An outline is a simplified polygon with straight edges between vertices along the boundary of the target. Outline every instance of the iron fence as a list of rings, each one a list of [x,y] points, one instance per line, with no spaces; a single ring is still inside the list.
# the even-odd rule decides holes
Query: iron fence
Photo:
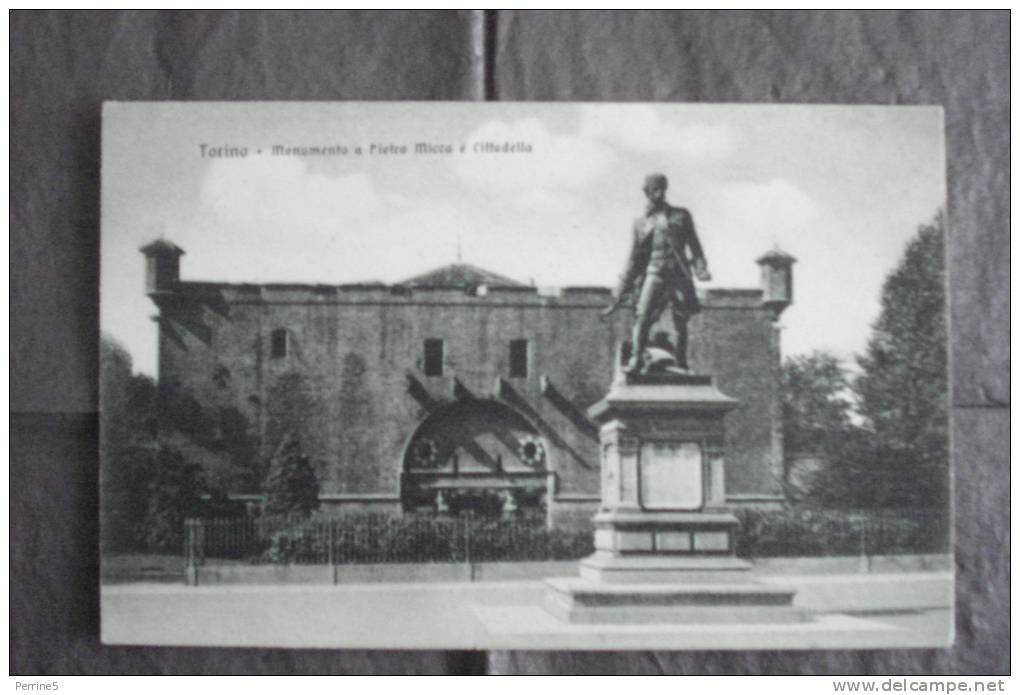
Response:
[[[737,555],[744,557],[809,557],[858,555],[865,556],[919,554],[940,554],[949,552],[951,539],[949,509],[879,509],[857,510],[791,509],[772,511],[744,509],[736,512],[740,525],[736,545]]]
[[[494,519],[465,515],[453,517],[415,515],[404,517],[364,515],[333,518],[310,517],[273,517],[188,520],[186,524],[186,555],[189,561],[200,563],[207,559],[243,561],[254,564],[277,563],[300,564],[345,564],[510,561],[537,561],[581,558],[594,551],[591,529],[571,530],[547,529],[543,519],[518,518]]]
[[[266,516],[254,518],[191,519],[186,522],[185,554],[190,564],[201,564],[204,560],[237,561],[253,564],[319,564],[434,563],[571,560],[593,553],[593,529],[547,529],[543,517],[497,519],[467,515],[453,517],[418,515],[395,517],[383,515],[361,515],[332,518],[317,516]],[[740,509],[736,553],[743,557],[774,557],[948,553],[950,540],[948,513],[934,510],[870,510],[864,511],[798,510],[761,511]]]

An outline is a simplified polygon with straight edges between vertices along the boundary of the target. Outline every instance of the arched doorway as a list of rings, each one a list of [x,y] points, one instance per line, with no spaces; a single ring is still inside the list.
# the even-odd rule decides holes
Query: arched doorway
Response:
[[[534,426],[519,412],[502,402],[490,399],[464,399],[438,407],[421,423],[407,445],[403,465],[402,502],[405,511],[458,515],[467,512],[487,516],[544,516],[548,448]]]

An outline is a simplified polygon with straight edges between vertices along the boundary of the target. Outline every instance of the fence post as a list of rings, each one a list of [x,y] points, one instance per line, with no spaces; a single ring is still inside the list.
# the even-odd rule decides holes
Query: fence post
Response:
[[[471,526],[473,519],[472,512],[469,510],[464,513],[464,530],[465,552],[465,561],[467,565],[469,581],[473,582],[475,573],[471,557]]]
[[[332,582],[334,585],[338,584],[338,569],[334,550],[335,540],[335,520],[331,518],[328,522],[328,560],[331,566]]]
[[[199,550],[197,546],[199,542],[198,531],[198,526],[199,520],[195,519],[185,519],[185,538],[186,536],[185,549],[186,561],[185,574],[186,584],[192,586],[198,586],[198,558]]]
[[[859,571],[863,573],[870,573],[871,569],[871,564],[870,557],[868,553],[868,525],[870,514],[864,514],[860,517],[861,521],[860,542]]]

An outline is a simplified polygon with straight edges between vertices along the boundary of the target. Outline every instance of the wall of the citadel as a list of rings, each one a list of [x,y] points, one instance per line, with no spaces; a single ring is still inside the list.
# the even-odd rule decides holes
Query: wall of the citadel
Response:
[[[502,397],[535,424],[547,447],[547,467],[556,474],[557,518],[589,518],[599,491],[599,451],[596,433],[575,417],[607,391],[618,344],[626,337],[632,314],[624,309],[605,324],[597,316],[609,297],[606,292],[580,291],[555,297],[538,296],[533,289],[492,290],[480,298],[457,290],[414,290],[412,294],[396,294],[386,288],[208,285],[180,283],[174,310],[164,308],[160,342],[160,378],[180,385],[206,407],[233,408],[249,421],[267,458],[286,429],[296,430],[318,470],[324,499],[348,509],[399,508],[400,476],[408,440],[429,411],[408,392],[407,373],[413,374],[436,402],[454,399],[454,378],[478,398]],[[705,297],[705,310],[691,322],[690,356],[694,371],[715,375],[722,391],[740,400],[740,407],[727,416],[727,493],[746,500],[780,494],[778,473],[781,457],[778,422],[778,344],[771,312],[761,307],[758,291],[714,291]],[[445,340],[444,376],[426,377],[423,370],[423,342],[427,337]],[[529,370],[526,378],[509,378],[509,341],[521,338],[529,340]],[[278,328],[289,331],[288,356],[270,357],[270,334]],[[541,390],[542,375],[576,408],[573,413]],[[494,387],[499,376],[511,387],[498,397]]]
[[[714,375],[721,391],[739,401],[739,406],[725,417],[726,493],[732,501],[759,504],[781,501],[782,446],[780,420],[780,359],[778,331],[772,312],[760,305],[760,293],[756,290],[716,290],[706,298],[706,309],[691,320],[689,351],[691,366],[696,372]]]
[[[408,439],[428,411],[408,393],[407,373],[414,374],[435,402],[454,399],[454,378],[478,398],[493,398],[498,376],[511,388],[501,396],[532,421],[547,445],[547,467],[556,473],[558,495],[594,500],[599,488],[598,442],[595,431],[578,426],[576,415],[604,394],[611,378],[610,366],[626,322],[624,315],[605,325],[597,317],[608,298],[605,292],[577,292],[549,298],[513,290],[491,290],[487,297],[471,297],[457,290],[417,290],[410,296],[395,295],[384,289],[311,292],[297,288],[223,286],[203,289],[183,283],[174,310],[164,310],[160,343],[160,379],[177,384],[208,408],[234,408],[246,417],[262,443],[262,456],[268,457],[286,429],[299,431],[304,449],[316,463],[325,498],[359,507],[395,504],[399,499],[400,472]],[[445,340],[444,376],[426,377],[422,368],[423,342],[427,337]],[[509,341],[521,338],[529,340],[529,370],[526,378],[509,378]],[[282,359],[270,357],[270,334],[281,327],[289,332],[288,355]],[[540,376],[577,407],[573,418],[542,393]]]

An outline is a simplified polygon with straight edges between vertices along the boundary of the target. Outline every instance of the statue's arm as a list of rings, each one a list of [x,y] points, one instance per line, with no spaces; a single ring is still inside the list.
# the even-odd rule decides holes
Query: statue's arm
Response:
[[[601,312],[603,317],[610,315],[623,303],[625,299],[633,290],[634,283],[643,270],[641,259],[641,240],[640,231],[636,224],[633,233],[632,244],[625,267],[621,275],[616,289],[614,293],[612,303]]]
[[[632,292],[634,283],[637,277],[642,272],[641,255],[641,241],[640,230],[635,226],[632,235],[632,242],[630,252],[625,266],[620,278],[615,297],[620,300]]]
[[[687,230],[687,244],[690,250],[695,276],[702,281],[707,281],[712,278],[708,270],[707,261],[690,212],[685,210],[684,213]]]

